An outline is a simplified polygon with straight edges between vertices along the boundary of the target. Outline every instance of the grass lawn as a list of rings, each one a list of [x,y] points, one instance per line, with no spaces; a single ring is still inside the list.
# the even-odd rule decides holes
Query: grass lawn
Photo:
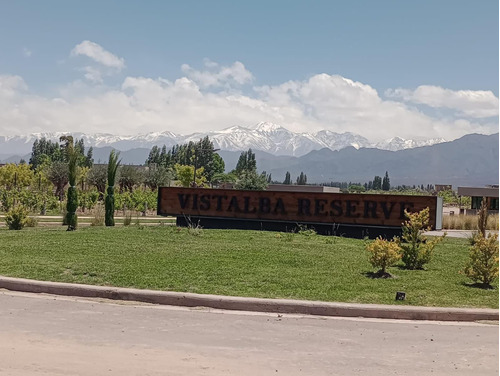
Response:
[[[435,248],[435,257],[425,270],[412,271],[393,266],[389,271],[397,277],[393,279],[372,279],[366,275],[374,270],[369,263],[364,241],[345,238],[269,232],[226,230],[203,230],[201,235],[194,236],[185,228],[157,226],[101,227],[83,227],[73,232],[66,232],[65,227],[31,228],[15,231],[0,228],[0,275],[65,282],[239,296],[300,299],[345,302],[466,307],[483,307],[498,308],[498,281],[494,290],[485,290],[473,287],[464,275],[459,274],[468,256],[468,243],[466,239],[447,239]],[[406,291],[407,299],[401,303],[394,301],[396,291]]]

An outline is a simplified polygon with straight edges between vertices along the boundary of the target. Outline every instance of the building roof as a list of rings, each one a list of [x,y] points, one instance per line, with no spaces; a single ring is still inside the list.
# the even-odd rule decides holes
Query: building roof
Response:
[[[303,185],[297,185],[275,184],[269,184],[265,190],[271,191],[275,191],[298,192],[308,192],[329,193],[340,193],[340,188],[334,187],[321,186]]]
[[[491,197],[498,198],[499,196],[499,188],[497,187],[458,187],[458,195],[461,196],[484,197]]]

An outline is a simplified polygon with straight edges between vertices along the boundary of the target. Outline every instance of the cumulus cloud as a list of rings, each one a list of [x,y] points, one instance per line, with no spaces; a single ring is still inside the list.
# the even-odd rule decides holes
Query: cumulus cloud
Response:
[[[75,82],[61,89],[58,97],[41,96],[31,92],[20,76],[0,76],[0,135],[56,131],[96,133],[134,134],[166,130],[182,134],[200,131],[218,130],[234,125],[250,126],[262,121],[274,122],[294,131],[310,132],[324,129],[339,132],[355,132],[375,141],[397,136],[408,138],[427,138],[442,137],[450,140],[468,133],[493,133],[498,131],[498,119],[483,119],[479,122],[471,117],[446,118],[421,112],[414,106],[409,106],[401,94],[392,96],[389,100],[380,96],[376,89],[366,84],[337,75],[319,74],[304,80],[293,80],[277,85],[266,85],[252,88],[248,93],[237,90],[213,90],[219,88],[236,88],[251,81],[253,77],[240,62],[224,67],[214,62],[206,61],[204,72],[184,67],[185,76],[172,80],[161,78],[137,77],[126,77],[119,88],[91,84],[103,78],[90,69],[86,69],[87,82]],[[475,107],[471,105],[467,108],[470,113]]]
[[[455,91],[437,86],[425,85],[421,85],[414,90],[402,89],[393,89],[385,91],[386,96],[391,98],[400,99],[407,102],[412,102],[418,104],[423,104],[435,108],[447,108],[458,112],[467,117],[476,118],[482,118],[498,116],[499,112],[499,99],[490,91],[481,91],[463,90]]]
[[[103,82],[102,72],[98,69],[94,67],[90,66],[85,66],[82,70],[85,72],[84,77],[88,80],[94,83],[99,83],[99,84]]]
[[[87,40],[85,40],[73,48],[70,54],[72,56],[77,56],[81,55],[86,56],[98,63],[110,68],[114,68],[119,71],[125,67],[124,59],[117,56],[106,50],[98,44]]]
[[[250,83],[253,79],[252,73],[245,68],[244,64],[238,61],[229,66],[220,66],[219,64],[208,59],[204,59],[204,64],[205,70],[196,70],[187,64],[183,64],[181,67],[182,72],[190,79],[197,83],[199,85],[204,88],[215,87],[228,87],[235,84],[240,85]]]

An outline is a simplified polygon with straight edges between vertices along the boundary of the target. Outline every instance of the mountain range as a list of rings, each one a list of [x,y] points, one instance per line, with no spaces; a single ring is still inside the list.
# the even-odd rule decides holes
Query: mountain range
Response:
[[[251,147],[256,155],[258,170],[271,173],[273,180],[283,181],[288,170],[294,180],[302,171],[306,174],[308,183],[325,183],[339,181],[347,181],[363,183],[374,179],[375,175],[383,176],[388,170],[392,185],[449,184],[456,186],[483,186],[489,184],[499,184],[499,134],[487,135],[471,134],[450,142],[435,139],[419,142],[394,138],[384,143],[372,144],[364,137],[347,132],[342,134],[324,131],[313,134],[291,132],[282,127],[267,123],[260,123],[253,128],[233,127],[218,132],[198,133],[187,136],[181,136],[166,132],[130,137],[106,135],[88,135],[72,133],[74,137],[84,139],[86,146],[93,146],[95,163],[106,163],[111,149],[121,150],[120,157],[123,164],[144,164],[153,145],[171,145],[197,140],[208,135],[226,163],[226,172],[235,168],[240,152]],[[44,136],[56,141],[61,134],[50,134],[46,133],[21,137],[0,137],[0,163],[18,162],[22,158],[29,161],[32,143],[36,138]]]
[[[80,133],[71,133],[74,137],[79,139],[83,138],[86,146],[99,147],[110,147],[123,151],[140,148],[150,148],[155,145],[160,146],[166,145],[168,149],[176,144],[182,144],[191,141],[196,141],[207,136],[212,140],[215,148],[228,151],[238,151],[250,149],[263,151],[275,155],[300,157],[312,151],[327,148],[333,150],[340,150],[347,147],[362,148],[374,148],[394,151],[446,142],[441,138],[435,138],[424,140],[407,140],[396,137],[376,143],[371,142],[364,137],[350,132],[338,133],[325,130],[314,133],[295,133],[277,124],[262,122],[252,127],[234,126],[218,131],[201,132],[188,135],[181,135],[166,131],[133,136],[119,136],[108,134],[97,134],[91,135]],[[24,136],[0,136],[0,160],[5,159],[15,154],[21,156],[31,152],[31,148],[34,141],[43,137],[56,142],[64,133],[38,133]]]

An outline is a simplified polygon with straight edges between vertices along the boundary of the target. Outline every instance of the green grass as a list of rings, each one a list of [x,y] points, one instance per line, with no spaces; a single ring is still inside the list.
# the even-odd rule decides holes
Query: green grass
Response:
[[[428,306],[483,307],[498,308],[498,282],[493,290],[485,290],[473,287],[464,275],[459,274],[468,256],[468,244],[466,239],[447,239],[436,247],[434,260],[424,270],[412,271],[393,266],[389,271],[397,277],[393,279],[370,279],[366,274],[374,270],[369,263],[364,241],[337,237],[309,236],[268,232],[225,230],[203,230],[199,236],[191,235],[187,228],[179,229],[173,226],[132,226],[128,227],[101,228],[83,227],[73,232],[66,232],[63,227],[31,228],[20,231],[0,230],[0,275],[67,282],[212,294],[275,298],[286,298],[344,302],[419,305]],[[403,302],[394,302],[395,291],[406,291],[407,299]]]

